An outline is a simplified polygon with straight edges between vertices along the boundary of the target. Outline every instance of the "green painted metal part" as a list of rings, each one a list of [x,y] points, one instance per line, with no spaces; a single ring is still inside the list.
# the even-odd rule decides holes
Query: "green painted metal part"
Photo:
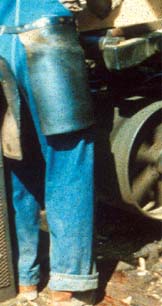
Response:
[[[126,39],[123,37],[113,37],[106,35],[100,39],[99,45],[103,55],[104,60],[106,67],[110,70],[120,70],[136,66],[156,53],[162,51],[162,30],[158,30],[151,33],[142,36]]]

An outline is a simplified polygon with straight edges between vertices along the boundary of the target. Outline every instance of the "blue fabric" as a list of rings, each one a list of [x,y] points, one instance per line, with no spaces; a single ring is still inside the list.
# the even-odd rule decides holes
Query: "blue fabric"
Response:
[[[21,86],[23,85],[24,91],[27,91],[28,96],[32,90],[32,99],[35,98],[34,105],[37,110],[32,117],[37,127],[40,121],[41,129],[45,135],[49,135],[70,132],[89,127],[94,123],[93,108],[88,83],[86,69],[84,63],[84,56],[83,51],[79,43],[78,36],[73,22],[70,23],[72,13],[63,7],[58,0],[44,1],[40,5],[38,1],[33,2],[31,1],[18,0],[13,4],[7,6],[8,12],[1,17],[0,23],[3,24],[16,26],[29,23],[40,20],[43,16],[50,17],[54,16],[52,20],[59,20],[55,17],[66,16],[67,24],[55,24],[50,27],[44,26],[39,31],[40,39],[33,40],[30,36],[30,30],[27,34],[28,40],[32,42],[26,47],[29,54],[27,57],[26,51],[19,39],[18,35],[5,34],[0,36],[1,53],[9,62]],[[45,72],[48,71],[48,78]],[[33,104],[29,106],[33,109]],[[6,50],[6,44],[8,47]],[[30,86],[31,88],[26,90]]]
[[[11,26],[15,25],[15,23],[18,25],[22,25],[28,23],[30,23],[44,16],[72,16],[72,13],[68,10],[62,5],[60,3],[58,0],[42,0],[41,2],[38,0],[32,1],[34,0],[27,0],[29,1],[23,0],[6,0],[4,1],[0,1],[0,24]]]
[[[93,187],[94,176],[93,169],[94,133],[92,128],[75,133],[53,136],[46,137],[47,142],[46,149],[45,199],[50,238],[50,276],[49,287],[54,290],[60,290],[81,291],[93,289],[97,287],[98,274],[93,270],[93,254],[92,250],[93,238],[93,204],[94,200],[93,195],[94,185]],[[39,239],[39,188],[41,181],[39,171],[39,163],[33,165],[31,161],[32,158],[27,154],[23,163],[13,162],[12,167],[13,171],[12,176],[13,202],[15,211],[15,217],[17,233],[17,238],[19,246],[19,259],[18,266],[20,283],[24,285],[39,283],[39,270],[40,266],[37,259]]]
[[[0,1],[0,25],[14,26],[23,25],[27,23],[30,23],[44,16],[72,16],[72,13],[68,10],[62,5],[60,4],[58,0],[42,0],[41,2],[38,0],[33,1],[33,0],[7,0],[3,1]],[[16,45],[17,37],[16,35],[10,35],[4,34],[6,35],[0,35],[0,54],[6,58],[11,63],[13,71],[15,68],[15,63],[14,65],[16,53],[15,49]]]
[[[22,161],[10,161],[9,165],[11,173],[12,183],[12,199],[15,212],[15,220],[18,248],[18,264],[19,282],[23,285],[38,284],[40,279],[39,271],[40,267],[37,256],[39,240],[39,214],[41,201],[44,200],[46,207],[49,226],[49,232],[51,244],[50,249],[50,275],[49,288],[56,290],[82,291],[96,288],[98,275],[93,268],[92,239],[93,235],[93,211],[94,181],[93,168],[94,158],[93,154],[94,148],[94,132],[92,128],[87,129],[74,133],[69,133],[62,135],[45,137],[41,132],[34,99],[32,93],[27,68],[26,61],[16,36],[2,35],[0,38],[0,55],[4,56],[9,62],[16,76],[21,89],[22,101],[22,144],[24,157]],[[13,0],[0,2],[0,24],[13,25],[13,16],[16,16],[16,24],[29,22],[48,14],[71,14],[60,5],[58,1],[40,1],[28,1],[24,0],[17,1],[17,15],[15,11],[16,4]],[[43,200],[43,192],[45,189],[45,197]],[[44,167],[46,164],[46,170],[44,175]]]

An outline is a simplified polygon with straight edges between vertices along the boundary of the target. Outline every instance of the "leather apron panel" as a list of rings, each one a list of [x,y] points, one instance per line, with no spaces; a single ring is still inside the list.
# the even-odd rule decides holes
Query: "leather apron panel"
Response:
[[[54,25],[46,25],[34,30],[23,33],[19,35],[21,41],[24,45],[27,53],[28,66],[32,90],[39,116],[42,130],[45,135],[57,134],[75,131],[85,128],[93,124],[94,120],[93,113],[93,108],[88,83],[87,74],[84,62],[84,56],[83,51],[79,44],[78,37],[75,26],[69,17],[61,18],[56,17],[56,21]]]
[[[22,160],[22,153],[20,139],[20,98],[17,83],[8,63],[4,58],[0,56],[0,86],[1,108],[1,126],[0,130],[2,146],[4,156],[13,159]]]

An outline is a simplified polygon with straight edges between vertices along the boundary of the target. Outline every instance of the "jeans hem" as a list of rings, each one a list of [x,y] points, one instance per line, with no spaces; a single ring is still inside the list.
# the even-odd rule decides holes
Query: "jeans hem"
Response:
[[[24,281],[25,280],[21,281],[20,279],[19,284],[19,286],[37,286],[39,283],[39,281],[35,282],[29,281],[28,280]]]
[[[32,277],[34,278],[28,278],[22,277],[20,278],[19,279],[19,285],[26,286],[32,286],[33,285],[37,286],[38,285],[40,281],[39,277],[37,278]]]
[[[80,291],[86,291],[90,290],[97,289],[98,285],[98,273],[91,275],[70,275],[59,273],[51,273],[51,276],[48,286],[50,290],[63,291],[75,291],[73,292]]]

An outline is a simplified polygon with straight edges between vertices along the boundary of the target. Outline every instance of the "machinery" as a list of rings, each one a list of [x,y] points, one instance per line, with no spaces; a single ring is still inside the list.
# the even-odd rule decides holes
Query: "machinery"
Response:
[[[89,73],[89,77],[90,85],[95,107],[96,121],[97,128],[96,135],[96,173],[97,199],[109,204],[119,206],[124,209],[139,213],[152,218],[162,220],[162,64],[161,60],[162,48],[162,19],[158,19],[154,21],[125,26],[118,25],[98,28],[97,30],[91,29],[83,29],[80,34],[81,43],[85,49],[86,61]],[[6,201],[3,167],[3,159],[1,153],[0,162],[0,302],[15,295],[15,289],[11,254],[11,250]],[[18,33],[22,30],[20,27],[16,29],[3,27],[3,32],[12,33]],[[12,86],[14,99],[18,99],[14,93],[14,86]],[[6,100],[11,101],[10,96],[7,96],[6,90]]]
[[[120,205],[120,207],[141,213],[149,217],[162,220],[162,104],[161,96],[162,80],[161,62],[162,42],[162,20],[160,19],[155,21],[151,22],[109,29],[101,29],[94,31],[85,31],[81,32],[81,41],[85,50],[90,77],[90,85],[96,108],[97,128],[96,155],[96,171],[97,191],[98,199],[113,205]]]

